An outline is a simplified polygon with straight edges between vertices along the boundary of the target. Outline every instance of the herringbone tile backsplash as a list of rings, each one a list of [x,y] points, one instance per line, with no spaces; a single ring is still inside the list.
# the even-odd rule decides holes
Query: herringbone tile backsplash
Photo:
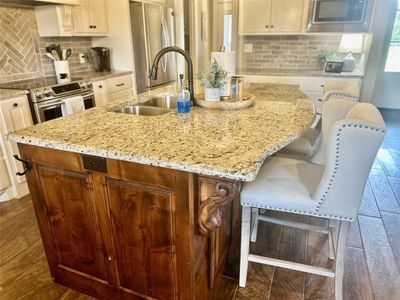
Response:
[[[33,8],[24,8],[18,7],[0,6],[0,83],[35,78],[43,76],[51,76],[55,75],[52,61],[44,55],[46,52],[45,47],[51,44],[61,44],[61,48],[72,48],[72,56],[68,59],[71,73],[93,70],[93,65],[89,63],[79,64],[79,53],[85,53],[90,52],[91,42],[91,37],[55,37],[47,38],[39,37],[34,10]]]

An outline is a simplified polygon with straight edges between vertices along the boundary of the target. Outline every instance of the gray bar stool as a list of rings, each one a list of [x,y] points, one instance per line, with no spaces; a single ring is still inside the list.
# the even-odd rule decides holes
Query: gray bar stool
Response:
[[[318,120],[313,128],[309,128],[303,135],[279,151],[277,155],[284,157],[298,158],[299,159],[310,160],[317,151],[321,143],[321,115],[317,114],[316,117]],[[329,80],[325,82],[323,91],[322,106],[327,100],[340,99],[345,99],[354,102],[359,102],[360,88],[358,84],[350,82],[335,80]]]
[[[378,150],[383,140],[386,130],[384,122],[380,113],[373,105],[365,103],[354,103],[341,99],[328,101],[324,104],[322,119],[322,144],[327,145],[318,150],[317,159],[320,163],[281,157],[272,157],[264,163],[255,181],[243,184],[241,194],[242,216],[240,274],[239,287],[245,287],[249,261],[330,277],[335,277],[335,299],[342,299],[342,287],[345,249],[349,231],[350,223],[356,219],[368,175]],[[324,268],[256,255],[249,253],[250,238],[255,243],[257,236],[257,229],[259,220],[328,234],[329,248],[329,257],[335,260],[335,265],[333,269]],[[323,228],[307,224],[275,218],[259,214],[259,209],[278,211],[324,218],[329,220],[329,226]]]

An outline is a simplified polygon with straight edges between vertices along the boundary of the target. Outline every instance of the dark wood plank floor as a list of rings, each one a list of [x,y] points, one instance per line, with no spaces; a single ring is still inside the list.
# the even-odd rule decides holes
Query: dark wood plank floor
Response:
[[[388,128],[388,132],[375,162],[368,181],[357,221],[352,224],[350,236],[347,244],[344,283],[344,299],[369,299],[400,300],[400,111],[384,110],[383,114]],[[0,300],[29,299],[52,300],[93,299],[79,293],[56,284],[52,283],[31,202],[29,196],[0,204]],[[247,288],[238,288],[236,280],[225,277],[218,278],[219,287],[215,298],[223,300],[230,299],[333,299],[333,279],[250,263]],[[262,222],[259,227],[258,242],[250,247],[254,253],[315,264],[319,266],[327,266],[332,263],[327,259],[328,246],[326,236],[316,233],[309,233]],[[238,273],[238,263],[233,263],[233,273]],[[309,219],[309,223],[321,223],[319,219]]]

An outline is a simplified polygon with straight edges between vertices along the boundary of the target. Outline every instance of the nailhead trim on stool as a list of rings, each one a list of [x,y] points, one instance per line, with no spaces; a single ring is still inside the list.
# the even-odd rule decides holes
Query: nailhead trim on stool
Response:
[[[337,174],[339,165],[339,160],[340,154],[339,156],[340,137],[342,130],[342,128],[349,127],[361,128],[378,131],[385,133],[385,130],[384,130],[371,126],[359,124],[344,124],[338,130],[336,141],[337,141],[336,146],[336,153],[335,166],[332,177],[329,180],[328,187],[319,200],[315,211],[304,211],[275,207],[259,205],[252,203],[242,203],[242,206],[246,206],[255,207],[263,209],[268,209],[286,212],[290,212],[299,213],[307,215],[317,216],[337,219],[340,220],[353,221],[355,218],[343,217],[334,215],[324,214],[319,214],[318,212],[332,186],[333,181]]]

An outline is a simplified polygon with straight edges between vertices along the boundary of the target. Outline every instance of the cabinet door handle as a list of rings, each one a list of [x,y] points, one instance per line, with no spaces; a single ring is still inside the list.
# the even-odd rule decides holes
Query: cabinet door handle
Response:
[[[13,105],[12,103],[13,107],[18,107],[18,103],[13,103]]]
[[[24,176],[26,173],[32,169],[32,165],[31,164],[28,160],[24,160],[18,157],[18,155],[13,155],[13,156],[16,160],[21,162],[23,164],[24,170],[23,172],[16,172],[16,175],[20,176]]]
[[[324,84],[321,84],[322,89],[324,86]]]
[[[322,102],[322,99],[318,99],[319,102]]]
[[[125,83],[120,83],[115,85],[118,87],[125,85],[123,84]]]

